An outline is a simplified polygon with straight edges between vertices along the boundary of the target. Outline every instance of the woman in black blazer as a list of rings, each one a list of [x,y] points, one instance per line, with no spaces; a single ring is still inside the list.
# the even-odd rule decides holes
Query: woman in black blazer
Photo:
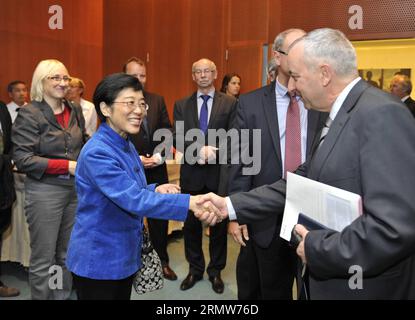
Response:
[[[29,226],[31,246],[31,254],[29,272],[29,277],[32,299],[68,299],[71,293],[72,278],[65,265],[67,246],[74,221],[74,217],[77,201],[74,183],[74,177],[77,159],[86,137],[82,112],[79,106],[72,104],[64,98],[69,86],[70,79],[67,69],[59,60],[44,60],[39,63],[34,72],[31,90],[31,102],[19,112],[12,129],[13,158],[19,171],[25,173],[27,177],[25,183],[25,212]]]

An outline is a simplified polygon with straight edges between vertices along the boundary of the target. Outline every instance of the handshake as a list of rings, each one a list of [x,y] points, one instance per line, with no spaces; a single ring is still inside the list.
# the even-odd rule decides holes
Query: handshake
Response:
[[[200,221],[210,225],[210,226],[214,226],[215,224],[220,222],[228,217],[228,211],[226,202],[225,198],[219,196],[213,193],[209,193],[203,195],[191,196],[190,199],[189,210],[193,211],[195,217],[199,219]]]
[[[190,197],[189,210],[193,211],[196,218],[203,222],[212,226],[220,222],[228,217],[228,212],[225,198],[219,196],[213,193],[208,193],[208,194],[192,196]],[[156,192],[161,193],[168,194],[166,193],[175,194],[180,193],[180,187],[176,185],[172,184],[164,184],[158,186],[155,190]]]

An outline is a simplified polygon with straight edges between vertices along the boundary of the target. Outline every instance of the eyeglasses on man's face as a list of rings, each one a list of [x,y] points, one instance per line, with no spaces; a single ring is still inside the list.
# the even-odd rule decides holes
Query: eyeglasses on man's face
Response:
[[[195,71],[194,69],[194,74],[199,75],[204,74],[208,74],[214,72],[214,70],[209,69],[199,70],[201,69],[196,69]]]
[[[286,56],[288,55],[288,53],[280,49],[276,50],[276,51]]]
[[[123,104],[131,111],[135,110],[137,107],[143,110],[147,111],[149,108],[148,104],[142,101],[137,103],[133,101],[115,101],[112,103],[116,103]]]
[[[67,76],[62,76],[57,75],[53,76],[50,76],[46,78],[49,79],[53,81],[58,83],[62,81],[62,80],[67,83],[71,81],[72,80],[71,78]]]

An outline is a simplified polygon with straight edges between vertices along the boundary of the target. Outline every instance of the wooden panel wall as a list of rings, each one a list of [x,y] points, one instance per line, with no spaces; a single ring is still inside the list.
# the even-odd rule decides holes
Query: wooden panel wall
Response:
[[[170,112],[174,101],[191,93],[195,87],[191,78],[191,64],[200,57],[208,57],[216,63],[219,74],[216,85],[219,89],[224,73],[237,72],[242,75],[242,92],[260,87],[262,56],[261,49],[263,45],[272,43],[276,35],[285,28],[302,27],[308,30],[324,25],[331,27],[345,26],[344,16],[339,20],[339,12],[344,13],[350,4],[362,5],[364,12],[364,23],[366,34],[380,31],[376,36],[385,37],[390,33],[395,37],[415,35],[413,15],[415,10],[414,0],[341,0],[337,1],[323,0],[174,0],[0,0],[0,38],[1,48],[0,71],[0,99],[8,101],[5,87],[10,80],[19,79],[30,82],[34,68],[41,59],[56,58],[65,62],[71,74],[84,78],[87,85],[86,97],[90,98],[94,88],[103,75],[120,71],[124,62],[131,56],[137,56],[148,61],[148,89],[164,95]],[[49,30],[49,5],[62,5],[64,16],[64,30]],[[349,34],[355,39],[365,33],[361,31],[354,31]]]
[[[134,55],[147,60],[148,77],[147,90],[164,95],[171,116],[174,101],[189,95],[196,89],[191,76],[191,67],[193,62],[203,57],[213,60],[218,68],[218,77],[215,84],[219,90],[223,76],[226,72],[239,72],[243,77],[242,90],[246,92],[260,86],[262,56],[258,52],[268,38],[268,0],[261,1],[247,0],[156,0],[152,1],[144,0],[104,0],[104,73],[110,73],[119,71],[123,62],[129,57]],[[251,55],[245,52],[256,53]]]
[[[8,101],[6,87],[9,82],[16,79],[22,80],[30,84],[34,69],[40,60],[51,58],[55,58],[63,62],[68,69],[70,74],[82,78],[87,85],[86,98],[90,98],[97,83],[102,78],[102,58],[103,52],[102,48],[103,38],[102,30],[103,24],[103,0],[84,1],[80,0],[61,0],[57,1],[43,0],[0,0],[0,38],[1,48],[0,71],[0,100]],[[49,19],[52,15],[48,13],[51,5],[60,5],[63,10],[63,30],[49,30]]]

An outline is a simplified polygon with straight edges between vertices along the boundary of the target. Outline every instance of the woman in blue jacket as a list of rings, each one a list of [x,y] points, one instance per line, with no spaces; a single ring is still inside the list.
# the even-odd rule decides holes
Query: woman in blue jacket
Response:
[[[67,257],[67,265],[73,276],[79,299],[130,299],[133,278],[140,266],[142,230],[144,216],[154,218],[184,221],[189,209],[197,212],[197,197],[177,193],[180,187],[170,184],[156,186],[155,184],[147,185],[143,166],[133,144],[128,140],[128,135],[138,133],[145,113],[145,103],[140,82],[134,77],[124,74],[113,74],[103,79],[96,88],[93,99],[97,113],[102,123],[97,131],[81,151],[76,170],[76,186],[78,198],[78,205],[74,227],[71,235]],[[212,213],[209,223],[214,223],[216,218]]]

